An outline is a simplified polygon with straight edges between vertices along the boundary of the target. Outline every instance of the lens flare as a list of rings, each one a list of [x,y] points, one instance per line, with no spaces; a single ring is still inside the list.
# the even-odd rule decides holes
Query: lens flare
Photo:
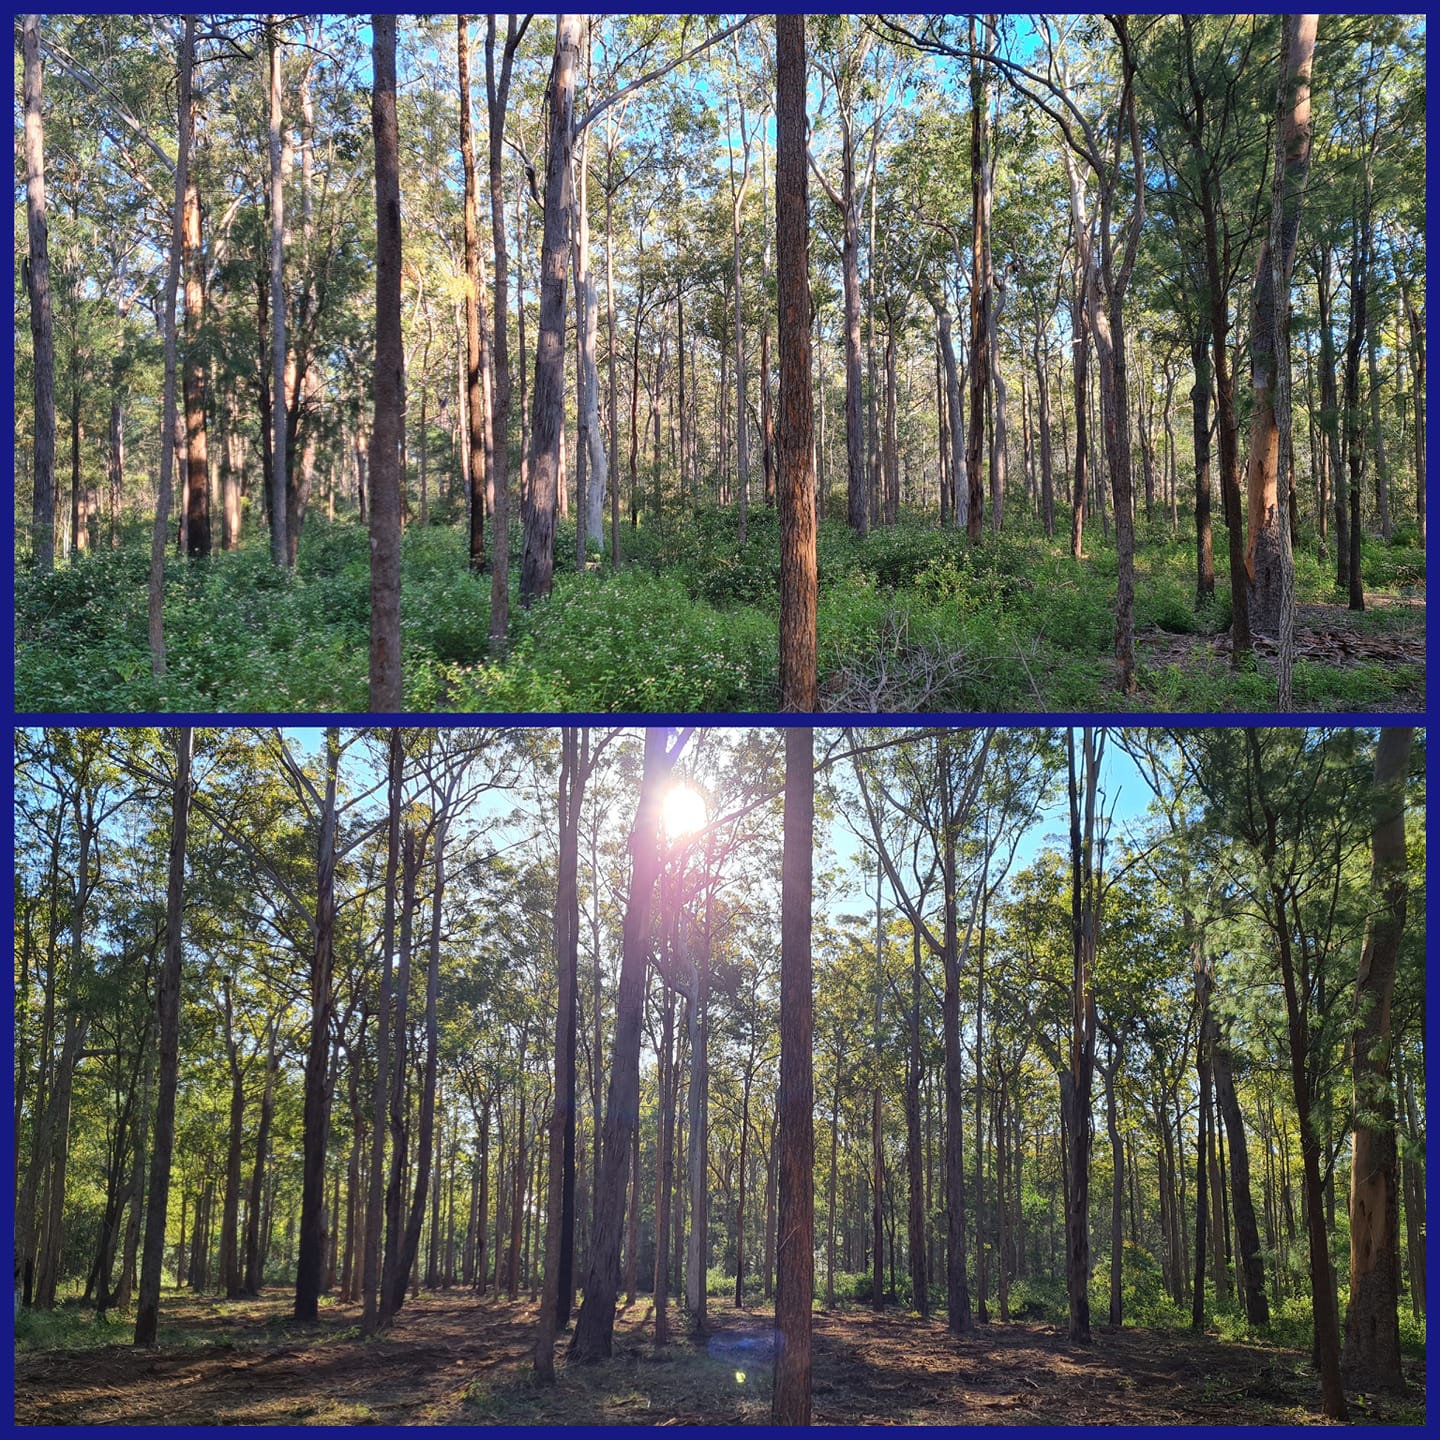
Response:
[[[670,841],[685,839],[703,829],[708,820],[706,801],[698,789],[684,782],[678,782],[667,788],[662,805],[662,822],[665,838]]]

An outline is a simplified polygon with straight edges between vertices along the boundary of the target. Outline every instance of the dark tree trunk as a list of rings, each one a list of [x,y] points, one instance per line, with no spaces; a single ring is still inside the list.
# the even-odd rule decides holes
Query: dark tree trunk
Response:
[[[1348,1379],[1361,1389],[1406,1390],[1401,1364],[1398,1319],[1399,1271],[1399,1231],[1394,1090],[1390,1071],[1391,1005],[1407,907],[1405,792],[1413,733],[1408,727],[1382,729],[1375,759],[1375,813],[1371,886],[1374,904],[1359,965],[1351,1055],[1354,1125],[1350,1207],[1350,1293],[1342,1365]]]
[[[480,303],[482,280],[479,269],[477,222],[477,193],[472,132],[469,53],[469,16],[457,14],[457,71],[460,111],[459,130],[463,175],[463,238],[466,281],[465,298],[466,344],[466,407],[468,430],[469,565],[472,571],[483,572],[486,562],[484,543],[485,488],[491,439],[487,432],[481,344]]]
[[[1198,606],[1213,597],[1215,583],[1211,513],[1211,484],[1210,405],[1213,388],[1208,343],[1203,325],[1198,325],[1192,340],[1192,359],[1194,370],[1194,385],[1191,391],[1195,472],[1195,515],[1197,567],[1196,598]]]
[[[402,707],[400,600],[401,479],[400,452],[403,424],[403,347],[401,329],[401,224],[399,178],[399,146],[396,91],[396,16],[375,16],[373,22],[373,61],[372,128],[374,137],[377,232],[374,405],[370,474],[371,619],[369,669],[369,707],[372,712],[398,712]]]
[[[564,420],[566,273],[569,256],[569,213],[565,200],[572,155],[572,115],[582,16],[560,16],[557,20],[556,48],[548,90],[549,137],[545,181],[540,293],[540,327],[537,341],[529,471],[530,499],[524,508],[525,532],[520,591],[521,603],[527,606],[551,593],[553,574],[553,536],[559,497]]]
[[[554,1101],[549,1122],[549,1171],[544,1279],[535,1356],[536,1373],[543,1381],[554,1382],[553,1350],[556,1331],[568,1324],[574,1235],[576,1069],[579,905],[578,896],[579,816],[590,759],[587,732],[571,726],[562,730],[558,806],[559,857],[555,915],[555,939],[559,981],[555,1041]]]
[[[773,1424],[809,1425],[811,1417],[811,1323],[813,1283],[813,1116],[811,928],[814,776],[812,731],[793,726],[785,731],[786,762],[781,905],[781,1048],[778,1105],[780,1154],[778,1268],[775,1312],[777,1339],[772,1407]],[[777,15],[777,68],[782,95],[804,74],[804,17]]]
[[[176,771],[172,793],[172,820],[166,906],[165,956],[158,986],[158,1022],[159,1082],[134,1344],[152,1348],[157,1342],[160,1291],[174,1134],[175,1105],[177,1086],[185,855],[190,803],[193,730],[189,726],[179,728],[176,745]]]
[[[275,1081],[280,1063],[273,1020],[270,1028],[265,1083],[256,1138],[255,1160],[247,1209],[244,1266],[244,1288],[246,1293],[258,1295],[263,1284],[265,1256],[262,1250],[260,1218],[264,1192],[270,1130],[273,1118]]]
[[[339,760],[339,729],[331,726],[326,731],[325,787],[317,851],[315,929],[309,980],[311,1014],[304,1077],[302,1187],[294,1314],[298,1321],[318,1320],[318,1302],[323,1284],[327,1235],[324,1188],[330,1109],[330,1031],[334,1000],[334,931],[336,907],[334,877],[336,854],[336,798]]]
[[[610,1355],[620,1277],[620,1243],[625,1221],[625,1193],[630,1175],[632,1143],[637,1132],[640,1039],[651,906],[660,864],[659,841],[661,795],[684,737],[667,753],[665,730],[650,728],[645,733],[644,766],[640,797],[629,843],[633,861],[623,927],[622,962],[603,1146],[597,1183],[597,1217],[584,1294],[569,1354],[574,1361],[595,1362]]]

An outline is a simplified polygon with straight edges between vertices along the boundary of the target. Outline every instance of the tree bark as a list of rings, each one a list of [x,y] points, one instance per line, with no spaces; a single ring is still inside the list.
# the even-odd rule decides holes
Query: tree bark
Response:
[[[277,20],[272,17],[265,26],[269,61],[269,156],[271,244],[270,259],[271,365],[272,410],[270,523],[272,564],[286,569],[289,556],[287,529],[288,442],[286,408],[286,300],[284,288],[284,250],[285,228],[284,192],[283,89],[283,47]]]
[[[177,1086],[185,856],[190,804],[193,728],[179,728],[176,743],[176,771],[172,792],[171,838],[166,901],[165,957],[157,988],[159,1078],[134,1342],[138,1346],[154,1347],[157,1342],[159,1303],[174,1136],[175,1108]],[[193,43],[193,20],[186,17],[187,51]]]
[[[540,294],[540,326],[536,349],[535,382],[530,443],[530,499],[526,506],[520,596],[525,607],[550,594],[553,581],[553,540],[561,477],[561,454],[564,426],[566,271],[569,259],[569,193],[572,162],[572,117],[582,16],[564,15],[557,18],[556,46],[548,90],[549,135],[545,182]]]
[[[610,1355],[620,1277],[620,1242],[625,1220],[625,1194],[638,1115],[640,1038],[651,907],[660,864],[659,833],[662,792],[685,736],[667,752],[665,731],[651,727],[645,732],[644,765],[640,796],[630,839],[632,866],[623,926],[622,963],[602,1154],[597,1182],[597,1217],[583,1299],[569,1353],[573,1360],[589,1363]]]
[[[1263,242],[1252,292],[1250,336],[1252,400],[1250,444],[1247,468],[1248,536],[1245,567],[1250,585],[1250,614],[1253,631],[1279,637],[1283,657],[1287,642],[1293,644],[1294,577],[1288,521],[1288,466],[1280,473],[1290,454],[1288,390],[1289,340],[1289,287],[1300,217],[1300,206],[1310,161],[1310,77],[1318,16],[1292,16],[1284,22],[1279,104],[1281,131],[1277,145],[1271,235]],[[1281,386],[1285,387],[1282,416],[1276,414]],[[1288,684],[1283,684],[1282,708],[1289,706]]]
[[[1405,792],[1413,734],[1411,727],[1394,727],[1381,730],[1375,759],[1371,889],[1374,901],[1357,975],[1351,1058],[1354,1115],[1350,1207],[1350,1298],[1346,1318],[1342,1368],[1349,1382],[1365,1390],[1404,1391],[1398,1323],[1399,1265],[1399,1229],[1394,1089],[1391,1074],[1391,1009],[1399,952],[1406,919],[1408,883],[1405,826]]]
[[[808,713],[818,706],[817,631],[818,580],[816,542],[817,533],[811,356],[805,93],[806,73],[804,26],[780,21],[776,33],[776,264],[778,299],[779,427],[777,454],[777,488],[781,530],[780,583],[780,709]]]
[[[463,176],[463,238],[465,271],[466,373],[466,409],[468,432],[468,481],[469,525],[468,562],[471,570],[480,574],[486,567],[484,527],[487,463],[493,442],[488,432],[484,391],[479,304],[482,281],[479,270],[477,220],[477,191],[473,143],[470,81],[469,15],[457,14],[457,75],[460,107],[459,130]]]
[[[400,618],[401,446],[403,422],[403,353],[401,329],[401,232],[398,123],[396,104],[396,17],[376,16],[373,22],[373,68],[372,121],[375,161],[377,247],[373,433],[371,444],[370,517],[371,578],[370,583],[371,619],[369,667],[369,707],[372,712],[398,712],[402,706],[402,667]],[[276,326],[284,329],[277,314]]]
[[[24,145],[27,198],[27,224],[28,246],[25,275],[29,298],[34,370],[33,388],[32,533],[31,538],[34,561],[40,571],[50,571],[54,564],[55,447],[54,358],[44,166],[44,131],[42,101],[43,69],[40,55],[39,14],[24,14],[21,21],[23,61]]]
[[[331,726],[326,729],[325,784],[317,847],[315,922],[309,980],[310,1020],[304,1076],[302,1186],[294,1313],[298,1321],[317,1321],[319,1295],[323,1287],[326,1238],[324,1183],[329,1128],[331,1081],[329,1059],[331,1022],[334,1002],[334,932],[336,909],[334,874],[336,855],[336,800],[339,758],[339,728]]]
[[[509,425],[512,391],[508,344],[508,286],[509,264],[504,215],[503,137],[515,49],[523,32],[513,15],[507,18],[507,31],[497,85],[494,59],[496,24],[494,15],[487,17],[486,68],[488,125],[487,132],[494,288],[494,340],[492,352],[494,375],[491,415],[492,448],[491,465],[494,506],[492,519],[491,596],[488,650],[493,661],[503,655],[508,635],[509,591]]]
[[[778,1103],[780,1156],[778,1265],[775,1311],[777,1333],[771,1422],[783,1425],[809,1425],[811,1418],[811,1319],[813,1284],[813,1107],[811,931],[814,776],[812,731],[792,726],[785,731],[786,756],[781,899],[781,1049]],[[804,16],[781,15],[777,17],[777,89],[789,99],[792,84],[804,69]]]
[[[168,670],[164,632],[164,594],[165,560],[176,448],[184,443],[184,427],[176,406],[176,304],[183,248],[184,201],[187,192],[192,113],[191,100],[194,53],[194,19],[189,16],[184,23],[181,53],[178,113],[178,134],[173,221],[164,299],[164,393],[159,482],[149,570],[147,625],[152,678],[163,678]]]

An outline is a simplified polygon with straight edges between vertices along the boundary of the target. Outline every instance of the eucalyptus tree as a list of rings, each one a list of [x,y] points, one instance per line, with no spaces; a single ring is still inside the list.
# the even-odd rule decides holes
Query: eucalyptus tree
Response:
[[[24,269],[30,305],[34,360],[33,385],[34,425],[32,476],[33,493],[32,548],[37,568],[48,571],[54,564],[54,470],[55,448],[54,363],[45,185],[44,124],[42,101],[43,72],[40,50],[40,14],[27,14],[22,17],[24,140],[27,202],[27,253]]]
[[[1391,1012],[1401,940],[1406,926],[1408,891],[1405,798],[1413,734],[1408,726],[1381,730],[1374,763],[1375,815],[1372,838],[1372,916],[1368,922],[1357,974],[1354,1033],[1350,1045],[1354,1114],[1350,1209],[1350,1281],[1342,1364],[1348,1377],[1362,1388],[1405,1389],[1401,1368],[1398,1316],[1399,1264],[1395,1100],[1390,1071]]]
[[[403,356],[401,330],[401,232],[398,119],[396,109],[396,17],[376,16],[373,22],[372,132],[374,145],[377,247],[374,364],[374,426],[371,444],[370,517],[371,560],[370,601],[369,709],[396,712],[402,705],[400,534],[402,499],[400,452],[403,429]],[[272,503],[272,535],[285,529]],[[283,383],[275,393],[283,396]]]

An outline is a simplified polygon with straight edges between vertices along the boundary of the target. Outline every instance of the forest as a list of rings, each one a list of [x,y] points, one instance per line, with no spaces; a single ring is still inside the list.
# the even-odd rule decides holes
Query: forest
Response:
[[[191,16],[140,14],[16,17],[15,420],[16,707],[24,712],[764,712],[778,708],[784,447],[802,444],[814,482],[818,709],[847,713],[1052,711],[1420,711],[1425,687],[1424,16],[810,16],[804,29],[801,159],[788,169],[773,21],[762,16]],[[808,440],[785,417],[786,367],[813,398]],[[780,218],[798,203],[801,269],[786,276]],[[787,349],[785,314],[798,316],[804,344]]]
[[[251,1423],[1423,1423],[1425,1370],[1425,731],[1407,728],[327,727],[34,728],[15,731],[14,1044],[16,1420],[30,1424]]]

